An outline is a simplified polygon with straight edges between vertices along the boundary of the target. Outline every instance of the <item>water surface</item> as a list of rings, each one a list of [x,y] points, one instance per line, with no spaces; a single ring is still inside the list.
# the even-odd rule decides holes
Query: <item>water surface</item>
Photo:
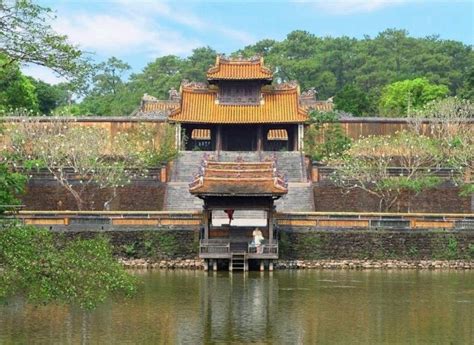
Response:
[[[0,344],[255,344],[474,344],[474,271],[345,271],[298,271],[256,272],[232,274],[225,272],[181,271],[160,271],[136,272],[142,282],[141,291],[135,298],[123,301],[111,301],[90,313],[75,308],[60,306],[30,306],[16,300],[0,308]]]

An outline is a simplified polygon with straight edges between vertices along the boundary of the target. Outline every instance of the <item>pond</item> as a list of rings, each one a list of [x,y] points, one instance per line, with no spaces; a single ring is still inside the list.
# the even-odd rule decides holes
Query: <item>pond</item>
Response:
[[[240,273],[191,271],[151,271],[135,272],[142,282],[140,293],[133,299],[109,302],[92,312],[85,312],[75,308],[54,305],[37,307],[14,301],[0,307],[0,344],[275,344],[474,344],[474,271],[348,271],[308,270]]]

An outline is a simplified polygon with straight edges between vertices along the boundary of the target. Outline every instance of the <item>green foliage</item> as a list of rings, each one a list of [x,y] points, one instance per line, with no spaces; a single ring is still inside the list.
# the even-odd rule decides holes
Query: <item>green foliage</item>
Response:
[[[14,63],[11,63],[2,68],[0,66],[0,111],[8,111],[12,108],[25,108],[35,112],[39,111],[38,104],[38,99],[35,86],[30,79],[23,75],[20,70],[18,64]],[[4,55],[0,53],[0,64],[6,64],[8,58]]]
[[[87,71],[88,65],[82,56],[82,52],[71,44],[67,42],[67,37],[59,34],[54,31],[49,24],[54,18],[51,9],[35,4],[30,0],[20,0],[18,1],[2,1],[0,6],[2,11],[1,23],[2,29],[0,36],[1,42],[0,49],[0,53],[7,58],[0,61],[0,71],[13,64],[20,63],[32,63],[50,68],[60,75],[72,78],[78,79],[82,78]]]
[[[409,80],[399,81],[386,86],[382,91],[379,106],[382,115],[390,117],[401,117],[409,115],[413,111],[420,109],[429,102],[445,96],[448,94],[449,90],[447,86],[443,85],[438,85],[431,83],[426,78],[415,78],[417,79]]]
[[[324,244],[324,240],[321,235],[315,234],[306,234],[305,236],[301,236],[300,240],[297,244],[297,252],[302,253],[302,256],[306,259],[312,260],[315,259],[320,259],[324,256],[321,250]]]
[[[377,188],[388,190],[401,190],[412,191],[418,194],[424,190],[436,187],[442,182],[442,178],[435,176],[425,176],[421,175],[416,177],[404,176],[396,176],[388,177],[377,182],[376,181]]]
[[[135,292],[136,287],[135,280],[120,265],[112,256],[110,244],[103,238],[90,239],[86,240],[78,239],[71,241],[66,241],[63,248],[56,248],[52,232],[34,227],[3,223],[0,232],[0,293],[1,299],[17,296],[21,296],[34,303],[49,303],[53,302],[75,304],[88,309],[92,309],[112,295],[120,295],[129,296]]]
[[[417,258],[419,254],[419,251],[417,247],[413,245],[408,248],[408,256],[411,258]]]
[[[305,140],[305,153],[313,159],[311,160],[322,161],[332,158],[339,157],[350,147],[351,141],[344,133],[338,121],[337,115],[334,113],[322,113],[314,111],[310,113],[311,121],[311,125],[306,128],[304,140]]]
[[[68,91],[68,85],[66,84],[51,85],[42,81],[34,79],[30,77],[30,79],[35,88],[35,91],[38,102],[38,110],[40,114],[45,115],[52,115],[52,112],[57,108],[62,106],[66,106],[69,100],[70,95],[70,91]]]
[[[6,164],[0,162],[0,214],[9,209],[12,208],[8,206],[20,205],[20,202],[17,198],[18,195],[24,192],[24,189],[27,178],[24,175],[17,172],[12,172]]]
[[[137,253],[136,244],[134,243],[128,243],[130,244],[125,244],[122,246],[124,250],[125,255],[130,258],[135,256]]]
[[[468,197],[474,194],[474,183],[464,183],[466,184],[462,184],[460,194],[460,196],[467,197]]]
[[[447,247],[446,250],[447,258],[450,259],[456,259],[458,256],[458,243],[455,237],[454,236],[450,236],[448,239]]]
[[[350,84],[345,86],[337,92],[334,98],[334,102],[336,110],[338,110],[350,113],[356,116],[363,116],[368,114],[370,110],[370,102],[367,93],[362,90],[357,86],[353,84]]]
[[[469,244],[468,249],[468,256],[472,259],[474,259],[474,243],[470,243],[472,244]]]

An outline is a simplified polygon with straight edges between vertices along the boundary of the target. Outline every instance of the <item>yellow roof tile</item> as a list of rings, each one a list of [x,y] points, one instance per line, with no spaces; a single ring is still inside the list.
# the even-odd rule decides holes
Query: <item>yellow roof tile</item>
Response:
[[[143,102],[141,111],[146,112],[150,112],[160,110],[171,110],[179,108],[180,104],[179,102],[173,101],[162,100],[158,100],[156,101],[149,101]]]
[[[193,129],[191,135],[191,139],[196,140],[210,140],[211,138],[211,133],[210,129]]]
[[[305,110],[299,106],[297,88],[267,91],[262,91],[263,100],[260,104],[248,105],[224,104],[218,104],[217,99],[217,92],[214,90],[209,90],[186,88],[182,88],[182,96],[181,107],[177,109],[169,116],[169,120],[177,122],[198,123],[242,124],[263,123],[301,123],[308,120],[308,116]]]
[[[272,71],[263,65],[263,58],[245,59],[228,59],[221,56],[217,56],[215,66],[209,69],[207,73],[207,80],[254,80],[259,79],[272,80],[273,75]]]
[[[270,129],[268,132],[267,136],[267,140],[288,140],[288,134],[286,129]]]

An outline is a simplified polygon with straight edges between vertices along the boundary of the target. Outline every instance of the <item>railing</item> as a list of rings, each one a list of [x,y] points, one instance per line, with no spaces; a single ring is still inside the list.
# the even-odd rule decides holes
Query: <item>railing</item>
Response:
[[[288,213],[277,213],[275,216],[276,222],[279,227],[306,227],[326,229],[346,229],[391,230],[421,230],[438,229],[461,230],[474,230],[474,214],[448,214],[404,213],[369,213],[347,212],[292,212]]]
[[[278,255],[278,243],[274,243],[270,244],[268,243],[264,243],[259,247],[256,246],[251,243],[249,243],[248,248],[248,253],[251,254],[260,254],[267,255],[269,254],[274,255]]]
[[[202,254],[229,254],[230,252],[230,244],[229,240],[225,239],[208,239],[204,240],[200,240],[200,248],[199,253]]]
[[[444,167],[436,168],[432,168],[425,167],[421,168],[416,168],[420,173],[429,176],[435,176],[446,179],[449,179],[460,175],[462,173],[460,171],[455,169]],[[337,170],[337,167],[319,166],[314,166],[318,171],[318,181],[328,180]],[[407,176],[411,172],[410,169],[401,167],[391,167],[387,169],[388,176]]]
[[[63,228],[86,228],[90,229],[95,228],[102,229],[127,227],[188,226],[196,227],[202,225],[202,213],[198,211],[95,211],[20,211],[15,213],[7,213],[1,216],[8,219],[16,219],[25,224],[43,226],[54,228],[58,227]]]
[[[331,229],[406,230],[421,230],[438,229],[461,230],[474,230],[474,213],[467,214],[455,213],[436,214],[420,213],[386,213],[352,212],[288,212],[275,214],[275,225],[281,228],[285,227]],[[151,228],[161,227],[178,228],[191,228],[195,229],[203,226],[202,212],[198,211],[52,211],[20,211],[12,210],[2,214],[0,217],[8,219],[16,219],[26,224],[48,227],[52,229],[85,229],[98,230],[117,229],[130,227]]]

